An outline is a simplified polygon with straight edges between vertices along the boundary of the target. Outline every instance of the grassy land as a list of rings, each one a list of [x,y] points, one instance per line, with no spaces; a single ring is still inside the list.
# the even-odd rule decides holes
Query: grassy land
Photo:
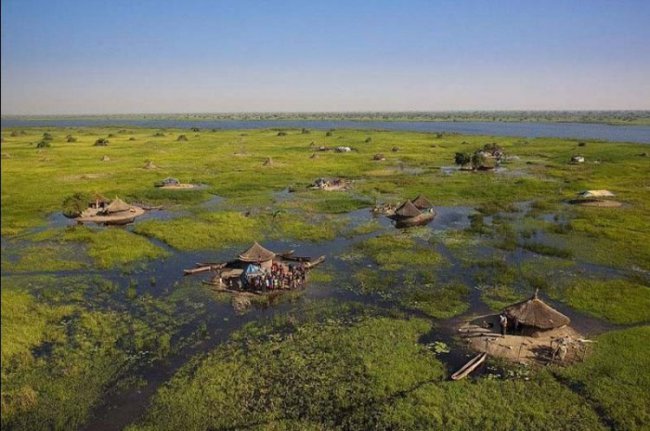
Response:
[[[615,323],[639,325],[648,323],[650,244],[650,158],[638,155],[649,150],[643,145],[543,138],[532,139],[353,130],[320,131],[280,130],[216,131],[163,130],[106,128],[2,130],[2,426],[13,429],[71,429],[85,422],[92,407],[132,376],[133,367],[159,360],[185,342],[172,337],[186,323],[185,333],[210,335],[221,331],[223,300],[195,279],[183,278],[181,268],[165,268],[165,274],[153,273],[151,261],[182,262],[193,253],[217,253],[256,241],[285,241],[298,247],[321,249],[334,239],[328,262],[310,275],[313,287],[278,304],[257,300],[247,317],[282,309],[275,322],[250,324],[206,356],[198,356],[160,390],[144,421],[132,429],[250,427],[278,429],[559,429],[644,428],[650,421],[642,412],[648,398],[635,388],[648,385],[631,371],[645,368],[647,327],[606,334],[599,338],[592,358],[574,368],[530,373],[530,380],[485,378],[461,383],[445,382],[444,358],[418,342],[421,336],[437,332],[432,326],[468,310],[470,293],[479,288],[483,302],[496,311],[531,294],[535,288],[583,313]],[[165,207],[129,229],[67,226],[57,217],[65,197],[77,192],[97,192],[131,202]],[[368,208],[376,202],[396,203],[423,193],[441,210],[431,227],[398,231],[370,218]],[[452,165],[455,152],[468,152],[493,141],[518,158],[507,161],[502,172],[442,172],[440,167]],[[578,190],[611,189],[625,205],[617,209],[576,207],[566,203]],[[339,176],[354,180],[351,192],[326,192],[307,189],[316,178]],[[204,189],[178,192],[153,188],[153,182],[169,176],[206,185]],[[380,303],[380,309],[342,302],[328,307],[313,298],[333,292]],[[320,146],[352,146],[351,153],[317,152]],[[35,148],[46,132],[52,135],[50,148]],[[569,157],[579,153],[587,159],[582,165],[568,165]],[[97,138],[108,138],[109,146],[93,146]],[[209,329],[203,318],[209,309],[213,320]],[[428,319],[406,318],[415,310]],[[386,161],[372,161],[375,153],[384,153]],[[154,161],[156,169],[144,169],[146,160]]]
[[[206,357],[189,364],[156,396],[153,406],[145,420],[129,430],[233,428],[252,427],[270,429],[432,429],[443,427],[449,429],[487,428],[494,429],[606,429],[590,405],[544,370],[531,380],[482,380],[478,382],[450,382],[445,380],[445,372],[435,353],[417,342],[418,337],[430,328],[423,320],[373,315],[367,308],[362,316],[347,317],[338,310],[335,317],[328,313],[300,319],[292,318],[275,321],[272,326],[249,326]]]

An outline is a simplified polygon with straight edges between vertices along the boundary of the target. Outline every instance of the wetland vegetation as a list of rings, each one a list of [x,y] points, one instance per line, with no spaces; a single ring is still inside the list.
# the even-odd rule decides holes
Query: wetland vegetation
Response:
[[[544,138],[535,139],[394,131],[278,129],[247,130],[27,127],[2,129],[2,428],[21,430],[70,429],[389,429],[641,429],[650,427],[648,386],[650,363],[650,159],[643,144]],[[572,319],[582,334],[595,341],[583,361],[571,366],[520,366],[492,359],[477,377],[457,383],[447,378],[470,354],[455,334],[459,321],[502,309],[537,290]],[[223,261],[255,241],[278,251],[297,249],[311,255],[328,254],[328,260],[311,274],[307,289],[286,296],[257,298],[248,309],[234,309],[229,296],[215,293],[198,278],[184,278],[182,269],[200,262]],[[79,226],[62,215],[66,197],[98,193],[161,210],[150,211],[129,226]],[[438,215],[430,225],[397,231],[386,217],[372,215],[370,208],[377,203],[398,203],[420,194],[431,200]],[[496,172],[468,172],[455,169],[454,157],[495,142],[508,156]],[[624,203],[620,208],[581,207],[568,203],[581,189],[609,189]],[[349,191],[310,190],[309,186],[320,176],[353,180]],[[203,187],[186,190],[163,190],[152,185],[169,176]],[[316,151],[320,146],[352,148],[346,153]],[[586,163],[569,164],[572,154],[583,154]],[[385,160],[371,160],[381,152]]]

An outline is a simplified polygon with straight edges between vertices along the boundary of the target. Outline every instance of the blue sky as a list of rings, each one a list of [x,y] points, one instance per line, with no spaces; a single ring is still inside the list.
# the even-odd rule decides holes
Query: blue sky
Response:
[[[596,0],[520,1],[268,1],[2,0],[1,102],[2,114],[62,114],[184,112],[297,111],[375,111],[505,109],[650,109],[650,1],[600,1]]]

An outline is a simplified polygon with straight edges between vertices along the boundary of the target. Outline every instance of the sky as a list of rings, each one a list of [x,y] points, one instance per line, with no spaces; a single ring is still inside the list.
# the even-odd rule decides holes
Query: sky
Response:
[[[200,0],[1,0],[1,110],[3,115],[228,112],[516,110],[650,109],[650,0],[633,0],[402,1],[366,0],[291,1]]]

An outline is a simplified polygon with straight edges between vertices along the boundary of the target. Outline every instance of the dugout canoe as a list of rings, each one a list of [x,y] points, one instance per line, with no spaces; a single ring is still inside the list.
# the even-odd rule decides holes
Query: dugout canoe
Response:
[[[460,369],[451,376],[451,380],[459,380],[464,378],[474,371],[474,370],[484,362],[488,354],[484,352],[477,355],[468,362]]]

